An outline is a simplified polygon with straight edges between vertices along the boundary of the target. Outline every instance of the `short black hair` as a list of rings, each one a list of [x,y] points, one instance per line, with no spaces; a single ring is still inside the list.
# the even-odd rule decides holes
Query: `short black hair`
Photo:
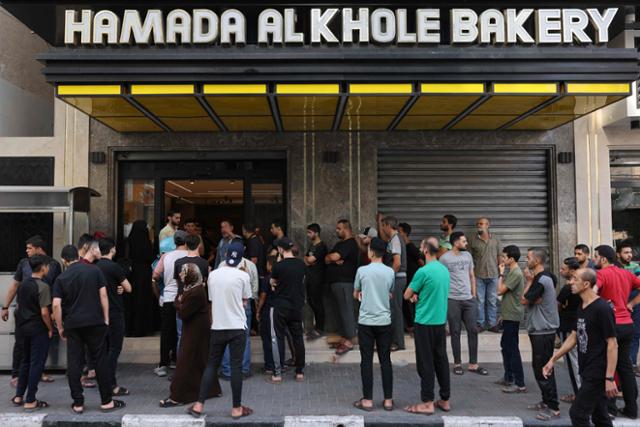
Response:
[[[617,246],[617,252],[620,253],[622,252],[622,249],[629,248],[631,248],[633,252],[633,250],[634,246],[630,240],[626,240],[622,242]]]
[[[457,224],[458,220],[457,217],[451,214],[447,214],[443,216],[452,227],[453,228],[455,228]]]
[[[283,221],[279,219],[278,219],[271,221],[272,226],[279,228],[284,232],[285,232],[285,227]]]
[[[98,243],[101,255],[108,255],[112,248],[114,248],[116,245],[115,241],[112,238],[106,237],[99,240]]]
[[[350,221],[346,219],[339,219],[337,222],[337,224],[341,224],[345,225],[348,229],[352,229],[352,227]]]
[[[185,236],[181,233],[175,233],[173,237],[174,241],[174,243],[176,247],[185,245],[186,242],[185,241],[186,236]]]
[[[255,232],[255,228],[256,228],[254,224],[252,223],[244,223],[242,226],[243,229],[249,232]]]
[[[183,223],[184,225],[192,223],[193,224],[197,224],[197,220],[196,222],[195,218],[188,218],[187,220],[183,221]]]
[[[518,262],[521,256],[521,252],[518,246],[514,245],[509,245],[505,247],[504,247],[502,251],[508,258],[512,258],[515,260],[514,261]]]
[[[411,234],[412,228],[410,224],[403,222],[402,222],[398,224],[399,229],[400,229],[408,236]]]
[[[545,265],[547,261],[548,257],[547,251],[543,248],[537,247],[533,247],[528,249],[529,252],[533,252],[534,256],[540,261],[540,264]]]
[[[320,233],[321,232],[321,228],[319,224],[315,223],[314,223],[307,225],[307,230],[310,230],[316,233]]]
[[[92,236],[87,233],[83,233],[79,238],[77,246],[78,249],[81,249],[86,246],[89,246],[93,240],[94,240]]]
[[[173,210],[169,210],[166,215],[167,219],[169,217],[175,216],[174,215],[182,213],[178,210],[171,209]]]
[[[189,250],[196,250],[200,244],[200,240],[199,236],[190,234],[184,239],[186,245]]]
[[[599,256],[604,257],[609,263],[614,264],[616,261],[616,253],[614,249],[610,246],[608,245],[601,245],[597,247],[596,246],[595,251],[597,251]]]
[[[449,241],[452,246],[459,240],[466,235],[462,232],[460,231],[457,232],[453,232],[450,236]]]
[[[61,253],[61,258],[66,261],[69,262],[77,261],[79,257],[78,250],[75,246],[71,245],[67,245],[62,248]]]
[[[27,260],[32,271],[32,272],[36,273],[40,272],[43,267],[50,264],[51,260],[49,256],[43,255],[34,255]]]
[[[563,263],[571,270],[577,270],[581,267],[579,262],[577,258],[575,257],[568,257],[563,260]]]
[[[583,252],[584,254],[589,255],[590,253],[590,247],[585,244],[579,244],[574,247],[574,251],[577,250],[579,250]]]
[[[46,245],[46,243],[43,238],[39,235],[35,235],[30,237],[25,241],[25,246],[30,245],[34,247],[35,248],[39,248],[44,249]]]
[[[386,252],[387,244],[381,239],[377,237],[373,237],[375,238],[372,238],[369,245],[369,249],[373,252],[375,256],[379,258],[383,257]]]

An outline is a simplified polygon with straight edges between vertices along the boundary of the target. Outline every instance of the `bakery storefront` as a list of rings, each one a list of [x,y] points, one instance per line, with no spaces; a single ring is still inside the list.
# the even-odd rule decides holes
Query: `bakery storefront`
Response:
[[[415,240],[438,232],[442,214],[456,214],[461,229],[472,227],[477,216],[488,216],[504,243],[548,247],[554,261],[570,254],[577,239],[575,154],[574,121],[628,97],[638,76],[638,52],[619,43],[630,8],[604,1],[568,7],[565,2],[374,2],[314,2],[282,1],[271,6],[248,1],[124,2],[54,1],[40,4],[7,0],[2,5],[52,46],[38,57],[67,114],[88,114],[87,185],[103,195],[93,201],[88,228],[125,238],[134,220],[144,219],[158,234],[166,211],[175,208],[205,224],[215,242],[219,219],[230,218],[238,229],[243,222],[256,223],[266,232],[272,219],[283,219],[292,237],[303,243],[306,223],[316,222],[323,226],[325,239],[331,241],[335,220],[348,217],[357,229],[373,224],[376,212],[394,215],[413,226]]]

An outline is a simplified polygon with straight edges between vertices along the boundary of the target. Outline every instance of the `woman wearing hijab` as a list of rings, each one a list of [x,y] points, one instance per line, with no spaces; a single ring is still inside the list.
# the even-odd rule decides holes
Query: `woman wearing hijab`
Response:
[[[173,407],[196,401],[198,397],[202,375],[206,367],[209,353],[209,340],[203,339],[210,331],[210,310],[201,272],[195,263],[183,264],[180,276],[185,286],[177,308],[178,313],[182,320],[182,334],[179,351],[180,356],[173,376],[170,388],[170,397],[160,401],[160,407]],[[209,392],[208,398],[222,396],[219,381],[215,379]]]
[[[130,281],[132,286],[126,318],[127,331],[129,336],[138,337],[146,336],[154,332],[154,312],[157,306],[154,302],[154,298],[151,285],[151,264],[155,257],[154,251],[149,236],[147,224],[144,220],[138,220],[133,223],[127,242],[127,252],[131,265]]]

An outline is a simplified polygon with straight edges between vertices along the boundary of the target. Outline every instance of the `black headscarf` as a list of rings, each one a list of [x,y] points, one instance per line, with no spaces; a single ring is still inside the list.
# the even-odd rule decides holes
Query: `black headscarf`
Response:
[[[154,255],[152,245],[150,240],[146,221],[142,220],[136,220],[133,224],[128,239],[128,253],[130,261],[147,262],[152,262]]]

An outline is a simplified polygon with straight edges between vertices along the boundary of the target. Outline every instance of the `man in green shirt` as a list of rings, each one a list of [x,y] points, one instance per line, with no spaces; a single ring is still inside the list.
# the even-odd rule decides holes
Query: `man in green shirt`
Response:
[[[524,308],[520,302],[523,296],[525,280],[522,272],[518,265],[521,254],[519,248],[513,244],[502,249],[501,262],[499,266],[498,295],[502,296],[501,314],[503,325],[503,331],[501,339],[501,348],[505,370],[504,378],[496,383],[505,387],[502,391],[506,393],[523,393],[527,391],[524,381],[524,375],[521,357],[519,349],[519,327],[524,318]],[[506,268],[508,272],[505,277]]]
[[[450,381],[449,366],[446,348],[446,337],[445,326],[447,315],[450,275],[449,270],[441,263],[437,259],[439,249],[423,240],[419,248],[425,257],[426,264],[417,271],[404,294],[404,298],[415,303],[414,333],[416,352],[416,363],[421,382],[421,403],[408,406],[403,409],[410,413],[431,415],[435,412],[436,407],[446,412],[450,412]],[[436,376],[440,387],[440,400],[434,403],[434,394],[435,378]]]

